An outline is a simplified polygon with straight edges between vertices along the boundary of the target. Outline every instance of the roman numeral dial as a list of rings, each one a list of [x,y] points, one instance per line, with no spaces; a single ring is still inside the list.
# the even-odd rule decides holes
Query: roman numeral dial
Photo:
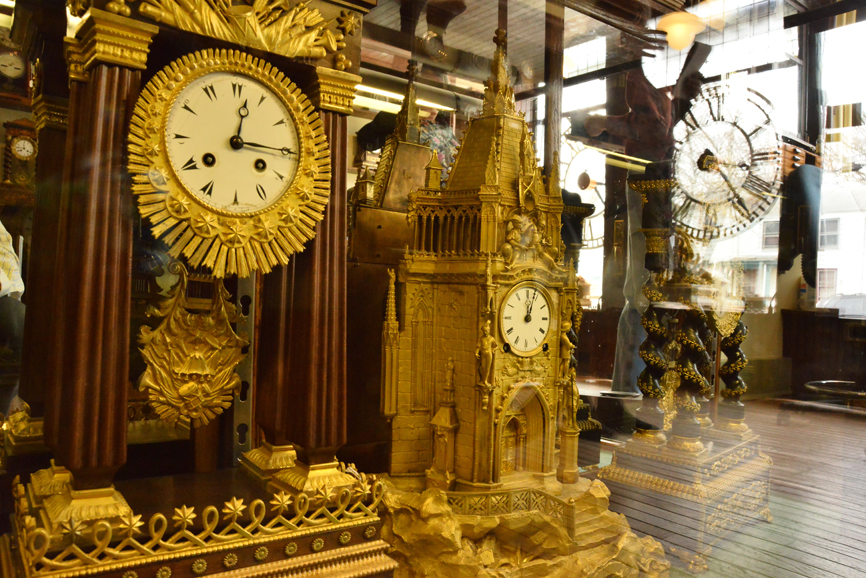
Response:
[[[499,316],[502,337],[509,345],[511,351],[520,356],[529,356],[534,355],[541,351],[550,332],[551,304],[547,292],[539,285],[535,283],[524,283],[513,288],[506,296],[501,307]]]
[[[278,201],[293,184],[303,154],[296,122],[281,97],[260,81],[240,73],[215,71],[191,80],[178,94],[166,118],[165,139],[167,152],[174,173],[189,193],[204,205],[228,214],[250,214],[265,210]]]
[[[721,83],[705,86],[682,121],[674,127],[673,135],[676,141],[673,163],[675,182],[672,199],[673,223],[694,238],[707,241],[737,235],[752,226],[768,213],[778,198],[781,175],[778,137],[770,116],[772,107],[768,100],[751,89],[736,88]]]

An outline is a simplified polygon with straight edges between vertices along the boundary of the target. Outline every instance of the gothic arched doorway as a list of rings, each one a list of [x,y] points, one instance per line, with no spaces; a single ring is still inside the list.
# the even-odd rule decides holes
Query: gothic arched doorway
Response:
[[[519,472],[545,472],[550,468],[551,460],[549,444],[548,409],[540,396],[538,388],[533,385],[524,385],[515,389],[511,396],[499,430],[498,463],[499,477]]]

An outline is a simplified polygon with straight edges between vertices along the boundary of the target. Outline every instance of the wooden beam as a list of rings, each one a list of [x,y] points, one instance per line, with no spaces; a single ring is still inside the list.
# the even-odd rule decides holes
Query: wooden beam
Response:
[[[840,1],[829,4],[803,12],[784,17],[784,29],[787,29],[808,24],[856,10],[866,9],[866,0],[840,0]]]
[[[600,79],[612,75],[627,71],[631,69],[641,66],[641,60],[634,60],[623,63],[609,66],[604,68],[563,79],[563,88],[566,88],[594,80]],[[543,95],[546,93],[546,87],[537,87],[516,94],[515,99],[519,101]]]
[[[548,0],[546,4],[545,33],[544,73],[546,94],[544,128],[544,172],[548,177],[553,174],[554,163],[558,163],[561,140],[562,99],[563,95],[564,7],[561,0]]]

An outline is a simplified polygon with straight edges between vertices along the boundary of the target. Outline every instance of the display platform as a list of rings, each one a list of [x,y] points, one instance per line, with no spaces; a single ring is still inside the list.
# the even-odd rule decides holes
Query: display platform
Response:
[[[706,449],[700,453],[692,454],[631,440],[615,452],[611,464],[599,470],[598,475],[623,504],[636,507],[667,520],[678,528],[676,543],[661,539],[670,552],[686,562],[693,571],[706,570],[705,559],[716,542],[724,538],[731,531],[756,520],[771,521],[769,498],[771,458],[760,451],[760,436],[752,434],[745,439],[733,441],[730,437],[715,438],[710,433],[704,438]]]

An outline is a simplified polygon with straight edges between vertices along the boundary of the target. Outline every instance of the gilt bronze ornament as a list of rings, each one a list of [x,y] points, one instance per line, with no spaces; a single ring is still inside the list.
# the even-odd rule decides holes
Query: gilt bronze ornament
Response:
[[[246,333],[236,334],[231,327],[240,317],[220,279],[214,280],[214,292],[211,309],[206,313],[192,313],[187,310],[186,296],[187,274],[182,264],[174,263],[173,270],[181,277],[158,309],[151,307],[147,314],[163,317],[162,323],[155,329],[141,327],[139,338],[147,368],[140,380],[139,389],[148,393],[151,404],[162,419],[171,423],[197,427],[206,424],[232,404],[233,395],[240,391],[241,380],[234,371],[244,356],[242,349],[249,344]]]
[[[244,278],[257,268],[266,273],[279,264],[288,264],[289,256],[304,249],[304,243],[314,237],[316,224],[322,220],[330,192],[330,154],[321,119],[304,94],[285,75],[267,62],[235,50],[203,50],[180,58],[155,75],[142,92],[134,110],[129,139],[129,166],[140,214],[151,222],[153,235],[169,244],[171,256],[184,259],[193,267],[206,266],[217,278],[235,274]]]

